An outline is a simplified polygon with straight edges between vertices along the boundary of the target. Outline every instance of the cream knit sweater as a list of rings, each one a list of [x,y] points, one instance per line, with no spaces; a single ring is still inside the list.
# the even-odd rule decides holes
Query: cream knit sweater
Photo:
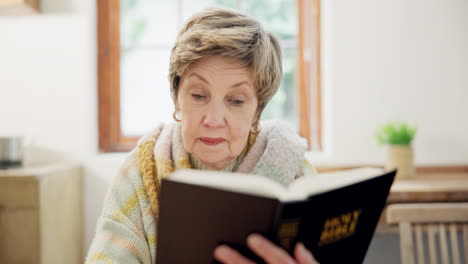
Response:
[[[98,221],[95,236],[86,259],[86,263],[141,263],[154,264],[156,257],[157,219],[151,205],[137,162],[137,156],[138,148],[134,148],[128,155],[106,196],[102,213]],[[261,124],[262,130],[238,167],[237,172],[258,174],[272,179],[284,185],[288,184],[295,178],[303,174],[304,156],[306,148],[306,141],[298,136],[295,131],[278,122],[265,122]],[[165,125],[161,124],[149,134],[139,139],[139,145],[149,138],[157,138],[157,142],[154,148],[154,156],[157,161],[163,159],[162,163],[177,169],[176,163],[180,156],[189,157],[183,148],[180,132],[180,124],[173,124]],[[308,171],[312,168],[307,163]]]

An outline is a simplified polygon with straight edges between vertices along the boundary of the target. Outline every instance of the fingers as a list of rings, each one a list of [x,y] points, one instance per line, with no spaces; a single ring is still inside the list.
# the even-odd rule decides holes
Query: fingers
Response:
[[[247,239],[247,243],[250,248],[259,256],[264,259],[267,263],[272,264],[294,264],[296,263],[289,255],[286,251],[279,247],[274,244],[265,238],[257,234],[251,234]]]
[[[253,252],[270,264],[318,264],[310,251],[305,248],[303,244],[299,242],[296,246],[294,252],[295,260],[284,250],[271,242],[262,236],[257,234],[252,234],[247,239],[247,243]],[[243,256],[235,250],[225,245],[221,245],[216,248],[214,252],[214,257],[220,262],[228,264],[253,264],[255,263]]]
[[[313,256],[309,250],[308,251],[300,241],[296,246],[294,251],[294,255],[296,260],[298,263],[299,264],[318,264],[318,263]]]
[[[221,245],[221,246],[216,247],[214,251],[214,257],[219,261],[223,263],[230,264],[256,264],[240,254],[235,250],[225,245]]]

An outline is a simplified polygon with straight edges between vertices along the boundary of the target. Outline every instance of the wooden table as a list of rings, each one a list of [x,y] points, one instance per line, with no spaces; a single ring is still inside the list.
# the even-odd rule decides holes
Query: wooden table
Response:
[[[430,202],[468,202],[468,173],[427,173],[425,174],[417,175],[412,179],[400,180],[396,180],[393,185],[388,199],[388,203],[407,203]]]
[[[425,173],[414,176],[414,178],[401,180],[399,179],[395,180],[390,192],[387,202],[387,204],[404,203],[432,203],[455,202],[468,202],[468,173]],[[387,224],[385,220],[386,216],[386,210],[383,211],[377,230],[377,234],[385,234],[389,233],[393,234],[397,234],[398,230],[397,226]]]

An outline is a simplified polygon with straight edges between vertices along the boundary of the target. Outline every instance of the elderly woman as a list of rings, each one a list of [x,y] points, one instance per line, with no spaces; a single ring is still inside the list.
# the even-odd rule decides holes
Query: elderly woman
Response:
[[[303,174],[304,153],[307,143],[292,130],[277,122],[266,122],[259,125],[260,115],[277,90],[282,76],[281,53],[277,40],[263,29],[259,22],[252,18],[232,10],[218,9],[208,9],[191,17],[179,34],[170,58],[170,86],[175,107],[173,124],[161,124],[153,131],[139,140],[138,145],[128,156],[106,198],[102,215],[99,220],[95,237],[87,257],[87,263],[155,263],[157,241],[158,193],[161,179],[170,175],[175,169],[188,168],[259,174],[286,185],[295,178]],[[248,246],[268,263],[316,263],[311,254],[302,244],[298,244],[293,257],[260,235],[252,234],[247,239]],[[213,253],[215,258],[224,263],[252,263],[229,246],[217,246]]]

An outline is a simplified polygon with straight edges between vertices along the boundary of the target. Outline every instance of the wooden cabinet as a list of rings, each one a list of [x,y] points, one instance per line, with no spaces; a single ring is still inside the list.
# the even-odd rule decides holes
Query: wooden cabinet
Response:
[[[83,220],[82,207],[82,183],[80,167],[72,164],[46,164],[46,165],[4,170],[0,170],[0,263],[4,264],[15,263],[37,263],[44,264],[67,263],[71,264],[83,262],[82,251],[82,224]]]

